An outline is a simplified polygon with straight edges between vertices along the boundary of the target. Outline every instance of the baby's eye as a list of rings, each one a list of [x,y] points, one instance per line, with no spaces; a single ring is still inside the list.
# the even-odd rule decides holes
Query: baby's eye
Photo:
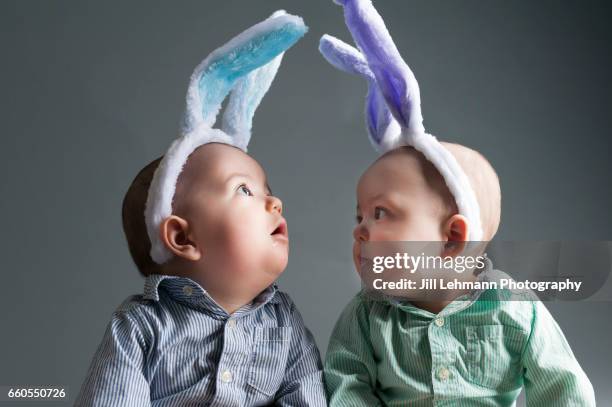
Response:
[[[374,213],[374,218],[377,220],[381,219],[385,216],[387,215],[387,211],[384,208],[380,207],[376,207]]]
[[[362,222],[363,218],[361,215],[356,215],[355,219],[357,224],[360,224]]]
[[[241,194],[247,196],[253,196],[253,194],[246,184],[241,184],[238,188],[237,192],[238,191]]]

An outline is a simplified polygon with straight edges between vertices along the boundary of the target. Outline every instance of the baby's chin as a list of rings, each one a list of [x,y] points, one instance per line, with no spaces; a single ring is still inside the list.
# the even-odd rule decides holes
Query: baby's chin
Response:
[[[272,237],[271,247],[266,252],[264,262],[266,269],[271,270],[271,273],[280,275],[284,270],[287,267],[289,251],[289,243],[287,237]]]
[[[367,267],[372,265],[368,264],[366,260],[361,258],[354,258],[353,261],[354,265],[354,269],[361,281],[363,281],[363,279],[367,274]]]
[[[275,278],[278,278],[285,270],[287,266],[288,262],[288,252],[286,252],[285,255],[278,259],[279,260],[275,263],[271,269],[271,274],[277,277]]]
[[[270,283],[277,279],[285,270],[287,266],[288,262],[288,250],[285,246],[285,249],[281,248],[270,255],[266,262],[263,268],[265,275],[272,279]]]

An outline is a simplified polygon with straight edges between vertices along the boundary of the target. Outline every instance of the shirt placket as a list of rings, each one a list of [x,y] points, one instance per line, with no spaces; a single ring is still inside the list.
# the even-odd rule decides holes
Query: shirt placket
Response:
[[[210,406],[244,406],[246,401],[245,385],[247,378],[249,366],[248,360],[252,346],[252,337],[243,329],[247,317],[238,318],[231,317],[226,320],[224,328],[224,341],[222,353],[218,363],[216,379],[217,383],[215,396]]]
[[[456,365],[457,355],[458,350],[456,344],[456,339],[450,329],[450,323],[452,316],[470,307],[479,297],[482,291],[476,291],[468,295],[461,297],[454,301],[439,314],[434,318],[429,328],[430,346],[432,350],[432,381],[434,392],[434,405],[437,407],[456,405],[456,400],[452,397],[462,393],[463,389],[460,383],[460,379]]]
[[[471,306],[478,297],[478,293],[472,296],[452,303],[440,313],[436,315],[410,305],[404,305],[403,308],[409,312],[416,314],[429,319],[428,334],[428,340],[431,357],[431,378],[433,397],[433,405],[437,407],[448,406],[453,406],[454,401],[452,397],[462,391],[456,365],[456,354],[457,350],[455,338],[450,328],[449,322],[453,315],[462,311]]]
[[[438,315],[431,320],[428,329],[428,334],[431,357],[431,376],[434,398],[434,405],[439,406],[445,405],[449,397],[454,393],[457,382],[457,372],[455,366],[455,353],[456,349],[453,345],[453,336],[448,326],[448,316]]]

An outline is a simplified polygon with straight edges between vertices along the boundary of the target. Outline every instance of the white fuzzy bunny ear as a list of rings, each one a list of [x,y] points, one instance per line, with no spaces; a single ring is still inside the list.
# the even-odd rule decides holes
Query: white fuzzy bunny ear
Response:
[[[173,142],[158,166],[150,186],[145,209],[145,220],[151,245],[151,257],[158,265],[165,262],[173,256],[162,242],[159,235],[159,227],[162,221],[172,214],[172,203],[178,178],[190,154],[201,145],[214,142],[225,143],[246,150],[250,137],[253,114],[270,86],[279,67],[283,53],[294,44],[306,33],[307,29],[300,17],[287,14],[281,10],[270,17],[246,30],[207,56],[196,68],[192,74],[188,90],[186,108],[181,136]],[[232,95],[227,107],[223,122],[223,130],[213,128],[223,101],[231,90]]]
[[[439,171],[455,199],[460,214],[465,215],[469,222],[469,239],[476,242],[482,238],[480,210],[476,196],[463,170],[452,154],[433,136],[426,133],[423,124],[419,86],[414,75],[399,53],[381,17],[373,6],[370,0],[334,0],[343,6],[346,24],[359,50],[326,35],[321,38],[320,51],[331,64],[344,71],[360,74],[368,79],[369,85],[366,113],[370,140],[378,152],[384,152],[401,145],[410,145],[423,154]]]

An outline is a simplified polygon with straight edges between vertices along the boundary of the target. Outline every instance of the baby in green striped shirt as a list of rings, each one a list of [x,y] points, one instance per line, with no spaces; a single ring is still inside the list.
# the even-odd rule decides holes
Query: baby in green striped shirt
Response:
[[[595,406],[592,386],[573,354],[561,330],[544,305],[527,293],[513,293],[513,301],[507,301],[507,291],[488,290],[468,298],[415,302],[400,302],[371,297],[362,290],[348,305],[339,318],[330,340],[325,362],[325,376],[331,406],[440,406],[500,406],[513,405],[524,386],[528,406]],[[360,178],[357,188],[357,225],[354,230],[354,263],[358,270],[362,267],[361,247],[364,242],[389,241],[431,241],[458,242],[467,240],[469,225],[466,218],[458,213],[454,200],[438,171],[422,154],[411,147],[400,147],[386,153],[372,164]],[[476,151],[456,144],[442,143],[460,164],[472,185],[481,209],[483,240],[490,240],[496,232],[500,218],[500,190],[497,176],[488,161]]]
[[[353,298],[339,317],[328,346],[324,368],[330,406],[513,406],[524,387],[528,406],[595,406],[595,400],[592,385],[573,354],[560,328],[546,308],[530,291],[488,289],[457,292],[428,301],[417,298],[374,296],[363,290]],[[357,187],[357,224],[354,230],[353,260],[362,277],[370,258],[364,247],[381,242],[440,242],[441,257],[461,255],[468,242],[488,242],[495,236],[500,220],[501,195],[498,177],[489,162],[479,152],[457,144],[442,143],[425,131],[422,122],[419,87],[414,76],[399,54],[382,20],[369,0],[336,0],[344,9],[347,25],[359,49],[327,35],[322,37],[319,48],[324,57],[338,69],[365,77],[369,83],[366,111],[370,142],[382,155],[362,174]],[[464,280],[496,280],[506,275],[492,268],[489,260],[487,266],[464,273]]]

